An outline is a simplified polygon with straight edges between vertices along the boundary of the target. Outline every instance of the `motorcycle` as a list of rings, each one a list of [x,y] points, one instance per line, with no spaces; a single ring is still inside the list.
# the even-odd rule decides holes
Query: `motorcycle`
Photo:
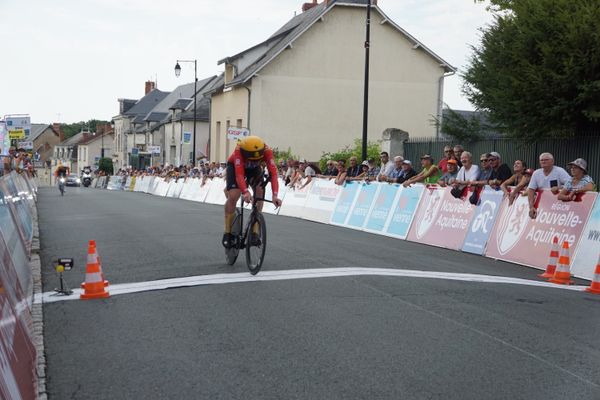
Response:
[[[84,187],[88,187],[91,185],[92,179],[91,173],[87,172],[83,172],[81,180]]]

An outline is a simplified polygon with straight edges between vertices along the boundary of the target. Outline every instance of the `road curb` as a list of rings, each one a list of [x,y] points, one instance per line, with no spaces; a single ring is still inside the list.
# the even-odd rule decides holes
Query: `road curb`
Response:
[[[46,383],[46,364],[44,342],[43,304],[40,302],[35,302],[32,307],[33,333],[33,342],[36,349],[37,358],[36,363],[37,391],[37,400],[47,400]],[[33,289],[34,299],[42,295],[41,261],[39,253],[41,249],[40,242],[37,209],[37,204],[35,204],[32,210],[33,235],[29,265],[32,273]]]

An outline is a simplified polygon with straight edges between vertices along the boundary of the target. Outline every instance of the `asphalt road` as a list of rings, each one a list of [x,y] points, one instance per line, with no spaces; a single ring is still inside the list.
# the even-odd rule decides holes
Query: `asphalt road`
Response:
[[[600,296],[565,290],[509,284],[462,282],[437,279],[372,276],[348,276],[340,277],[210,285],[118,295],[102,300],[45,303],[44,313],[48,395],[50,399],[503,399],[600,399]],[[56,188],[41,188],[38,202],[44,291],[51,291],[58,283],[50,261],[55,257],[75,257],[76,268],[64,274],[72,288],[84,280],[87,241],[95,238],[106,278],[113,284],[199,275],[246,272],[242,255],[234,267],[226,266],[220,241],[222,233],[222,207],[140,194],[69,187],[63,199]],[[292,218],[267,215],[269,242],[263,271],[315,268],[368,267],[470,273],[536,279],[537,270],[470,255]]]

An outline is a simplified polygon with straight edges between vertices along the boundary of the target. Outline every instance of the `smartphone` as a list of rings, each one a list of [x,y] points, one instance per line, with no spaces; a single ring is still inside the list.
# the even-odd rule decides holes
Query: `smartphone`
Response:
[[[558,186],[558,181],[556,180],[551,180],[550,183],[550,187],[553,188]]]

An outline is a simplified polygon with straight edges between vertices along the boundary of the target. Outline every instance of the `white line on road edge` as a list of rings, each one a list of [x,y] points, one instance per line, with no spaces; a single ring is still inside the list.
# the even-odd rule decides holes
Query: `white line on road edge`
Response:
[[[551,283],[515,278],[485,275],[458,273],[378,268],[325,268],[319,269],[284,270],[280,271],[264,271],[254,277],[248,273],[239,273],[204,275],[131,283],[110,285],[108,289],[112,296],[116,295],[181,287],[248,282],[337,277],[354,276],[385,276],[440,279],[484,283],[499,283],[543,287],[576,291],[582,291],[587,287],[583,286],[555,285]],[[53,292],[48,292],[35,296],[34,303],[50,303],[54,302],[79,299],[82,289],[75,289],[73,294],[69,296],[61,296]]]

